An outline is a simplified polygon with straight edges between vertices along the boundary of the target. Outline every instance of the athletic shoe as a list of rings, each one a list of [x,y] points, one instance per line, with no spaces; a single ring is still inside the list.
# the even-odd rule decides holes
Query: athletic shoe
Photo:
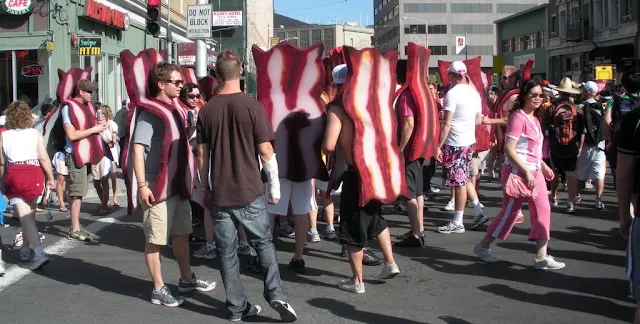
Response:
[[[164,286],[158,290],[153,290],[152,292],[151,303],[157,305],[163,305],[169,307],[175,307],[179,306],[184,303],[184,298],[180,297],[181,296],[174,297],[166,286]]]
[[[395,246],[400,247],[421,247],[425,245],[425,239],[423,233],[421,233],[420,238],[417,238],[412,234],[400,241],[396,242],[395,241]]]
[[[551,206],[556,207],[558,206],[558,202],[557,198],[553,197],[552,199],[551,197]]]
[[[566,266],[565,263],[556,261],[555,260],[552,256],[548,255],[544,259],[540,260],[536,259],[534,261],[534,268],[538,270],[558,270],[563,268]]]
[[[445,211],[453,211],[455,208],[455,203],[454,199],[451,199],[444,208]]]
[[[368,248],[364,248],[366,249],[363,249],[363,256],[362,263],[363,265],[372,266],[377,266],[383,263],[383,258],[376,256],[375,253]],[[346,248],[345,251],[346,253]]]
[[[5,268],[5,264],[1,259],[0,261],[0,277],[4,276],[5,272],[6,272]]]
[[[298,260],[292,259],[291,260],[289,264],[289,268],[296,273],[300,274],[304,274],[306,271],[305,263],[303,259]]]
[[[32,258],[32,254],[31,249],[30,249],[27,247],[22,247],[20,250],[20,259],[22,262],[26,262],[30,260]]]
[[[328,228],[326,228],[323,232],[321,236],[324,240],[335,240],[337,239],[337,235],[335,229],[332,230]]]
[[[35,254],[33,259],[29,267],[30,270],[34,271],[39,269],[46,264],[49,263],[50,260],[46,254],[42,254],[42,255]]]
[[[341,280],[340,280],[338,284],[339,289],[350,292],[358,294],[364,294],[365,292],[365,288],[364,283],[356,284],[353,278],[349,278]]]
[[[582,200],[582,197],[580,196],[576,196],[574,199],[574,203],[576,206],[581,204]]]
[[[295,234],[294,229],[289,222],[285,222],[278,228],[277,232],[280,236],[284,237],[295,238]]]
[[[521,210],[519,210],[515,220],[515,224],[519,224],[524,223],[524,216]]]
[[[228,320],[234,322],[239,321],[245,318],[257,315],[261,312],[261,307],[257,305],[252,305],[248,303],[247,302],[247,307],[243,313],[239,314],[233,314],[229,316]]]
[[[595,203],[595,208],[601,210],[601,209],[605,209],[605,205],[603,204],[601,200],[597,200]]]
[[[211,246],[205,243],[202,247],[193,253],[193,257],[197,258],[198,259],[207,259],[211,260],[216,258],[216,249],[215,245]]]
[[[496,257],[494,256],[490,248],[483,248],[478,244],[476,244],[474,248],[474,254],[480,258],[483,262],[488,263],[495,263],[501,261]]]
[[[317,230],[313,232],[309,231],[308,234],[308,240],[313,243],[321,242],[320,241],[320,236],[318,231]]]
[[[250,245],[246,242],[242,241],[239,241],[238,251],[237,254],[243,256],[250,256],[251,254],[251,249]]]
[[[406,205],[405,203],[401,201],[397,201],[394,205],[394,210],[399,213],[406,213]]]
[[[196,291],[207,292],[213,290],[216,286],[215,280],[210,283],[204,280],[198,279],[194,273],[192,273],[191,281],[185,281],[179,278],[178,288],[180,292],[191,292]]]
[[[439,233],[446,234],[461,234],[465,232],[465,228],[463,224],[459,224],[453,221],[451,221],[446,225],[438,228],[437,230]]]
[[[394,264],[386,265],[384,266],[380,273],[377,277],[379,279],[390,279],[396,277],[400,272],[400,271],[396,263],[392,263]]]
[[[80,241],[91,242],[95,241],[94,235],[83,228],[79,228],[78,230],[72,232],[71,229],[69,233],[69,238],[71,239],[75,239]]]
[[[279,313],[283,322],[293,322],[297,320],[297,315],[295,311],[289,303],[284,301],[278,300],[273,300],[270,302],[270,306]]]
[[[489,222],[489,217],[484,215],[482,212],[480,213],[474,217],[473,221],[470,227],[471,230],[474,230],[486,223],[488,220]]]
[[[574,204],[570,202],[567,202],[566,206],[565,213],[571,213],[571,214],[575,212]]]

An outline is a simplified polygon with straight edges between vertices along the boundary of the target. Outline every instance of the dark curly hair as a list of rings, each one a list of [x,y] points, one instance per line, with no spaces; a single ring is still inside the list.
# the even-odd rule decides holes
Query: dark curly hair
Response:
[[[536,79],[530,79],[524,82],[523,82],[521,86],[520,85],[519,93],[517,99],[512,108],[513,113],[514,112],[523,108],[525,104],[525,99],[528,94],[529,94],[530,90],[536,87],[542,85],[539,83],[541,82]]]

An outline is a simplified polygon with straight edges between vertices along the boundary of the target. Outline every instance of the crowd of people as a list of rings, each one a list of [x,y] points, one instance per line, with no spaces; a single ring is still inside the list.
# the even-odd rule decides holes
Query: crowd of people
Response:
[[[556,85],[527,77],[516,67],[504,66],[499,87],[480,92],[471,84],[465,62],[455,61],[447,69],[449,85],[438,90],[437,84],[428,84],[438,117],[437,151],[431,161],[409,153],[417,137],[419,106],[408,87],[394,102],[398,126],[397,145],[402,154],[408,195],[396,201],[396,210],[407,214],[412,229],[394,243],[382,213],[382,203],[374,199],[361,205],[362,176],[356,165],[353,140],[356,131],[352,116],[342,102],[323,93],[325,109],[321,150],[328,169],[336,154],[341,154],[347,166],[338,183],[312,178],[294,182],[282,174],[275,131],[263,105],[240,89],[242,66],[236,53],[224,51],[217,57],[216,74],[221,84],[203,108],[197,105],[205,97],[198,85],[185,82],[178,66],[160,61],[148,71],[149,100],[119,110],[115,117],[110,107],[92,102],[95,85],[87,79],[78,80],[69,98],[61,98],[59,118],[48,122],[60,123],[62,139],[51,136],[56,152],[50,159],[42,130],[37,128],[28,105],[16,100],[5,112],[5,129],[0,135],[0,174],[3,190],[23,228],[13,245],[20,246],[20,259],[36,271],[48,262],[34,218],[40,204],[56,191],[61,212],[70,212],[69,239],[94,241],[96,236],[79,225],[82,200],[87,195],[89,174],[101,202],[95,214],[109,214],[118,205],[117,168],[122,168],[129,189],[130,208],[139,207],[145,239],[144,257],[153,285],[150,302],[175,308],[185,301],[165,285],[160,262],[160,249],[170,244],[179,269],[178,289],[181,293],[212,291],[217,283],[197,277],[190,267],[190,245],[194,214],[203,214],[205,238],[201,248],[193,252],[192,257],[219,260],[230,320],[235,321],[260,313],[260,306],[250,303],[241,281],[238,255],[253,255],[253,267],[264,275],[264,298],[288,322],[298,318],[284,291],[273,242],[273,234],[295,238],[295,253],[288,266],[296,273],[305,273],[304,251],[306,243],[338,239],[353,273],[336,284],[342,290],[359,294],[365,293],[362,265],[382,265],[378,278],[388,280],[401,273],[393,254],[393,248],[423,247],[428,243],[423,222],[426,198],[438,190],[432,183],[437,164],[442,167],[442,186],[450,189],[451,199],[444,209],[452,212],[451,220],[436,230],[444,234],[461,234],[488,225],[484,237],[472,251],[482,262],[493,263],[500,261],[490,247],[496,239],[506,240],[515,224],[525,221],[521,206],[527,202],[531,227],[528,239],[537,243],[532,267],[541,270],[559,270],[566,266],[548,253],[551,224],[551,208],[559,205],[558,189],[566,185],[565,213],[574,213],[581,202],[580,190],[593,185],[596,193],[595,209],[605,209],[602,199],[607,160],[617,179],[640,179],[636,166],[640,148],[637,128],[640,122],[640,73],[624,73],[621,89],[615,93],[596,80],[578,84],[566,77]],[[638,225],[632,221],[637,189],[633,181],[616,181],[620,210],[621,232],[630,239],[628,273],[632,282],[640,282],[636,269],[640,240],[630,235]],[[485,214],[478,189],[485,168],[501,181],[503,193],[502,207],[495,217]],[[339,98],[350,71],[346,63],[332,69],[332,87]],[[492,129],[490,150],[476,151],[476,131],[480,126]],[[318,192],[327,225],[321,235],[318,229]],[[373,238],[378,240],[382,258],[365,247]],[[466,206],[473,208],[473,220],[465,225],[463,221]],[[339,213],[335,213],[331,194],[340,194]],[[640,296],[640,290],[632,284],[633,296]],[[184,110],[175,109],[176,99]],[[0,275],[5,271],[0,259]]]

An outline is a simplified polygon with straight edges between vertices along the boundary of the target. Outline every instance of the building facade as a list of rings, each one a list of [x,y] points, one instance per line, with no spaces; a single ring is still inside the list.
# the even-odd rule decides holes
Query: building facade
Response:
[[[293,27],[275,28],[275,37],[280,41],[287,41],[301,48],[307,48],[316,43],[320,42],[324,42],[324,56],[329,56],[329,50],[342,46],[349,46],[360,49],[372,46],[373,28],[345,25],[308,25]]]
[[[146,5],[144,1],[110,0],[96,0],[42,1],[26,0],[12,3],[27,3],[27,6],[10,8],[6,5],[0,9],[0,111],[4,110],[10,102],[19,99],[27,101],[32,107],[36,107],[48,98],[55,98],[58,81],[58,69],[65,71],[73,67],[83,68],[92,67],[91,78],[98,86],[94,99],[110,106],[115,110],[119,110],[121,101],[128,98],[123,79],[119,55],[121,51],[127,49],[135,53],[147,48],[157,48],[162,46],[159,41],[146,33]],[[179,1],[172,1],[172,23],[177,22],[172,29],[173,42],[191,42],[185,37],[185,28],[180,23],[180,11],[183,25],[185,9],[176,6],[185,6],[191,2]],[[161,37],[166,36],[166,29],[162,26]],[[163,21],[165,26],[167,9],[165,7]]]
[[[431,73],[435,73],[438,60],[452,61],[481,56],[483,68],[491,68],[493,64],[493,56],[497,51],[494,21],[547,2],[543,0],[499,0],[491,1],[469,0],[373,0],[375,29],[374,38],[374,45],[383,52],[391,50],[399,50],[400,59],[406,59],[406,47],[409,42],[427,45],[432,52],[432,58],[429,63]],[[466,42],[466,55],[456,55],[456,40],[458,36],[463,36],[467,33]]]
[[[532,71],[532,76],[541,80],[547,78],[548,72],[548,59],[546,47],[547,39],[547,30],[548,4],[543,4],[496,21],[496,42],[498,54],[494,60],[494,72],[500,73],[501,68],[505,65],[512,65],[518,68],[522,66],[530,59],[534,59],[534,65]]]
[[[551,79],[556,82],[565,76],[570,76],[575,81],[591,80],[594,76],[593,67],[599,64],[613,64],[616,68],[617,81],[621,76],[621,72],[638,69],[639,61],[638,46],[640,39],[639,19],[640,2],[634,0],[549,0],[548,21],[549,38],[548,49]]]

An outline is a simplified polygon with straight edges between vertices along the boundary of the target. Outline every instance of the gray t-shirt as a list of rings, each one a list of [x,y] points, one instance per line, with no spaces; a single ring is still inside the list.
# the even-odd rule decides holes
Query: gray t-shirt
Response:
[[[146,111],[141,111],[137,119],[135,129],[133,136],[133,142],[137,144],[141,144],[145,146],[144,154],[145,164],[145,175],[146,181],[150,183],[155,181],[155,179],[159,172],[160,166],[160,161],[165,131],[165,126],[162,120],[158,117]]]

